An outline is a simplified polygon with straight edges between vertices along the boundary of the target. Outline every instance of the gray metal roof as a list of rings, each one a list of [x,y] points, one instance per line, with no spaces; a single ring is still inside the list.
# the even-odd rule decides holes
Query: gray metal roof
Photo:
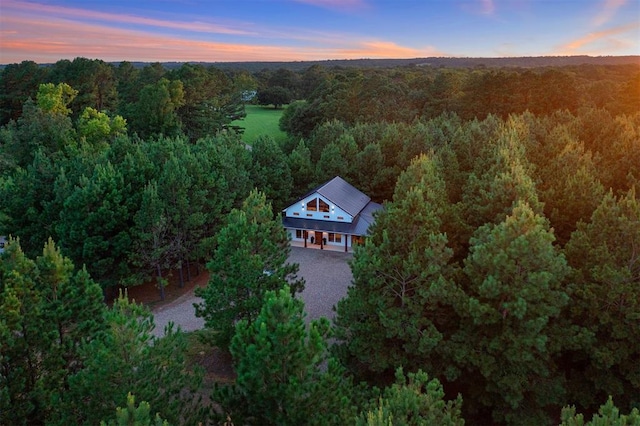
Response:
[[[336,177],[317,188],[311,193],[316,192],[324,197],[343,210],[354,217],[360,213],[371,200],[368,196],[354,187],[339,176]]]
[[[367,235],[370,226],[375,223],[375,218],[374,220],[373,214],[377,211],[383,208],[380,204],[373,202],[369,202],[361,212],[357,219],[352,233],[355,235]]]

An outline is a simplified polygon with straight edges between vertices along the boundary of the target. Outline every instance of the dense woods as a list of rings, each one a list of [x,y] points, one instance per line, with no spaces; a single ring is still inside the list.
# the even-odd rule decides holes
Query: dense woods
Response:
[[[4,67],[0,77],[0,235],[11,235],[0,265],[0,424],[96,424],[135,415],[175,424],[413,424],[580,424],[582,417],[640,424],[640,206],[637,193],[640,180],[640,68],[636,65],[580,65],[528,68],[400,66],[385,68],[323,67],[264,69],[252,73],[188,63],[169,70],[157,63],[139,67],[78,58],[43,67],[29,61]],[[337,307],[334,326],[324,319],[305,326],[302,302],[294,297],[305,285],[286,261],[289,248],[276,214],[296,197],[337,174],[385,206],[364,245],[356,248],[351,265],[354,283]],[[169,328],[163,338],[150,337],[151,313],[117,294],[119,289],[154,279],[161,293],[170,272],[187,281],[193,265],[207,264],[212,278],[196,311],[217,334],[216,344],[232,353],[238,378],[234,384],[205,391],[201,370],[185,364],[185,334]],[[290,137],[281,145],[265,134],[248,149],[234,120],[244,116],[244,102],[278,103],[268,97],[279,92],[290,100],[279,125]]]

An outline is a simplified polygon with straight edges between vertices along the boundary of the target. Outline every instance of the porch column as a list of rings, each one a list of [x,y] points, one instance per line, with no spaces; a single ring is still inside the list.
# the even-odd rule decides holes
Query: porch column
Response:
[[[304,248],[307,248],[307,242],[308,232],[305,230],[303,230],[304,244]]]
[[[345,234],[345,248],[344,246],[345,253],[348,252],[348,236],[349,235]]]

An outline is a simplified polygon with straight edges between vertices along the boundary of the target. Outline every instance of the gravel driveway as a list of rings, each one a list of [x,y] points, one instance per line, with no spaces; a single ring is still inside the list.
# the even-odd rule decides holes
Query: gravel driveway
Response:
[[[300,264],[298,276],[306,280],[305,290],[300,294],[306,305],[307,321],[316,319],[322,316],[332,319],[335,315],[333,308],[339,300],[346,296],[348,287],[351,283],[352,277],[351,271],[347,262],[352,258],[352,254],[343,252],[297,247],[292,247],[289,261]],[[193,304],[202,301],[190,291],[168,305],[161,306],[153,311],[156,328],[153,333],[158,337],[164,335],[164,328],[171,320],[184,331],[191,331],[203,328],[205,321],[201,318],[196,318]]]

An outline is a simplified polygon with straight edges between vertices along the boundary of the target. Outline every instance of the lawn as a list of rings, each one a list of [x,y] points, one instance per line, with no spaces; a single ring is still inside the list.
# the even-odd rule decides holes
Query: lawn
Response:
[[[245,129],[242,139],[248,144],[252,144],[260,135],[269,135],[278,142],[286,140],[286,134],[279,129],[279,121],[284,109],[275,109],[271,106],[250,105],[246,105],[246,117],[242,120],[235,120],[231,125],[239,125]]]

